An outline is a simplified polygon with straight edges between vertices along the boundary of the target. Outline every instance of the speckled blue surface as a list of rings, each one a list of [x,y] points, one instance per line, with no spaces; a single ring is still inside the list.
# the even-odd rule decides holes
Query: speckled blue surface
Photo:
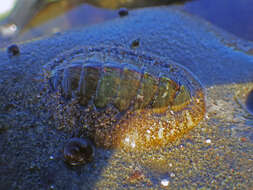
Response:
[[[158,8],[142,9],[130,12],[129,16],[113,20],[100,25],[96,25],[42,39],[20,44],[20,55],[9,59],[4,48],[0,53],[0,106],[0,124],[1,168],[0,187],[4,189],[91,189],[103,177],[98,174],[108,165],[107,160],[112,153],[100,149],[94,162],[90,166],[73,170],[66,167],[61,160],[61,147],[71,135],[59,132],[46,125],[50,119],[47,112],[51,112],[40,103],[40,77],[42,66],[59,53],[76,46],[88,45],[97,46],[114,46],[129,49],[133,40],[140,38],[140,45],[135,51],[145,52],[164,59],[170,59],[185,66],[194,73],[205,87],[222,84],[241,83],[253,81],[253,57],[251,53],[253,48],[252,44],[240,40],[213,27],[207,23],[183,12],[176,7],[162,7]],[[129,187],[125,184],[120,186],[122,180],[120,176],[112,187]],[[123,163],[118,162],[118,167],[127,166]],[[51,160],[49,159],[51,155],[55,157]],[[186,183],[192,184],[192,180]],[[225,44],[233,44],[229,46]]]
[[[236,82],[243,82],[252,79],[253,71],[253,60],[252,55],[246,54],[246,51],[236,50],[232,47],[229,47],[224,44],[224,39],[229,41],[232,37],[224,32],[218,30],[207,23],[197,18],[193,18],[176,8],[160,7],[162,8],[142,9],[131,12],[127,18],[119,18],[103,24],[88,27],[78,30],[62,34],[58,34],[50,38],[21,45],[21,59],[31,59],[38,63],[44,64],[58,53],[75,46],[84,45],[99,45],[118,46],[130,48],[131,41],[140,38],[140,46],[137,51],[144,51],[159,56],[167,57],[185,66],[195,73],[204,84],[208,85]],[[5,50],[0,54],[2,62],[8,62]],[[253,47],[250,46],[245,48],[251,49]],[[243,43],[237,40],[238,44]],[[26,57],[30,54],[30,58]]]

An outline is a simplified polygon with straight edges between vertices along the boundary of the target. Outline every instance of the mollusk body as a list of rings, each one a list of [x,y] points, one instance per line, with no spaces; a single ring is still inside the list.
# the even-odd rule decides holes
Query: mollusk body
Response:
[[[65,53],[54,61],[48,64],[45,68],[49,73],[48,80],[54,91],[59,93],[67,105],[69,101],[75,101],[81,114],[76,119],[81,127],[81,122],[88,126],[87,134],[93,138],[96,144],[105,147],[117,147],[126,149],[143,150],[165,146],[170,142],[180,137],[199,123],[203,117],[205,111],[204,94],[201,86],[199,82],[191,73],[181,66],[170,61],[163,61],[156,58],[147,56],[130,51],[123,50],[116,48],[90,48],[82,47]]]

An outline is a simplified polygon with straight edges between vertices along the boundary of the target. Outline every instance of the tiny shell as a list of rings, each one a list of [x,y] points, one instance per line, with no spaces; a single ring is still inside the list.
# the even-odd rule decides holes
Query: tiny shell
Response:
[[[65,162],[72,166],[84,164],[93,160],[95,150],[93,144],[89,141],[91,140],[80,138],[71,138],[65,146],[63,151]]]
[[[118,13],[120,16],[121,17],[127,16],[128,14],[128,9],[126,8],[120,8],[118,12]]]
[[[8,56],[10,57],[14,56],[19,55],[20,51],[18,46],[15,44],[11,44],[13,45],[10,45],[7,49]]]

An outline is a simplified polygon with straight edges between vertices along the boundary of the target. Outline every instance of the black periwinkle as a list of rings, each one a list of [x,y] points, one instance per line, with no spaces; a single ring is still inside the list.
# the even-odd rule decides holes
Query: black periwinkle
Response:
[[[63,153],[64,155],[64,161],[68,164],[72,166],[74,166],[84,164],[92,161],[94,157],[95,150],[94,146],[90,140],[89,139],[81,138],[73,137],[75,138],[71,138],[64,147]]]

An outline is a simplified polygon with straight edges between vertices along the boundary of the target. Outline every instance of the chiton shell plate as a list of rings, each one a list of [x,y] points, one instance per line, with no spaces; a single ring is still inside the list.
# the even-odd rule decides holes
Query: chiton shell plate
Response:
[[[108,148],[115,147],[130,150],[142,150],[153,149],[165,146],[169,143],[180,137],[194,127],[202,120],[205,113],[205,105],[203,88],[195,76],[184,67],[165,58],[159,58],[128,50],[118,48],[106,47],[78,47],[63,53],[44,66],[46,83],[51,90],[50,94],[53,99],[54,118],[58,121],[58,125],[62,128],[66,127],[72,129],[80,128],[84,136],[88,136],[93,139],[96,145]]]

